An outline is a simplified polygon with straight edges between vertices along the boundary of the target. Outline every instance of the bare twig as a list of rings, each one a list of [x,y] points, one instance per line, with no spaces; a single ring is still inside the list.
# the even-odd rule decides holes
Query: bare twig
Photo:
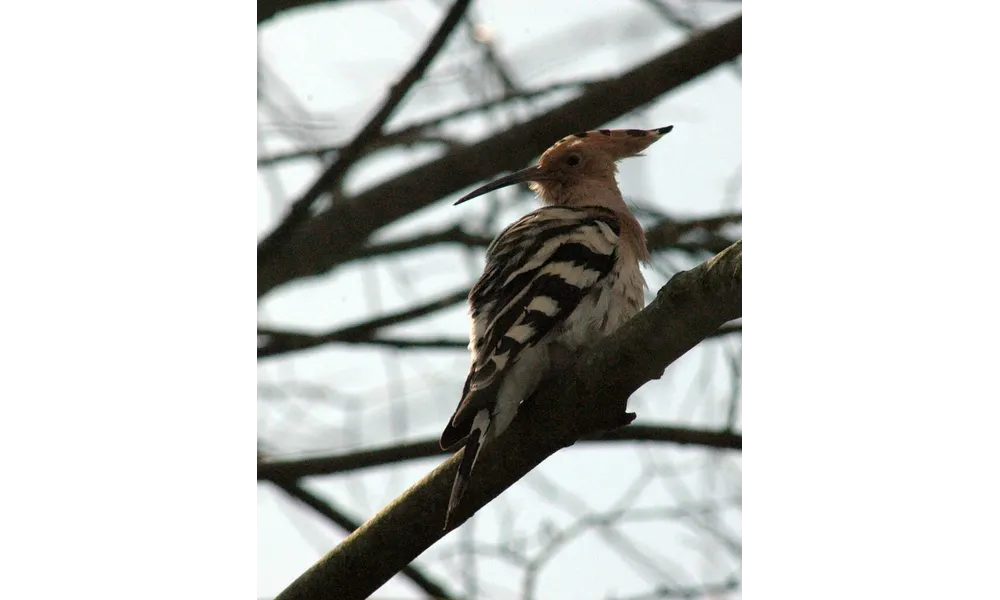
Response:
[[[398,349],[463,350],[468,350],[469,339],[453,338],[401,338],[395,337],[387,338],[379,337],[350,343],[389,347]]]
[[[258,327],[258,338],[264,338],[263,343],[259,343],[257,353],[258,359],[316,347],[334,341],[355,342],[371,338],[378,329],[402,323],[452,306],[467,299],[469,289],[454,292],[437,299],[406,310],[394,313],[354,325],[317,335],[304,333],[281,331]]]
[[[258,347],[258,358],[265,358],[291,352],[313,348],[330,343],[358,344],[389,347],[403,349],[468,350],[470,340],[458,338],[426,338],[371,337],[376,333],[377,327],[368,332],[369,324],[361,324],[345,330],[339,330],[318,336],[306,334],[262,328],[258,328],[258,335],[268,338],[264,346]],[[725,324],[707,337],[707,339],[742,333],[742,324]],[[426,314],[420,311],[428,306],[424,305],[410,313],[404,312],[379,319],[395,318],[397,323]]]
[[[280,12],[299,7],[307,6],[318,3],[322,1],[331,1],[329,0],[258,0],[257,9],[258,14],[257,19],[258,27],[263,23],[276,15]]]
[[[398,349],[427,349],[450,350],[467,350],[469,345],[469,339],[429,338],[371,337],[373,338],[341,339],[331,340],[331,343],[340,343],[357,344],[390,347]],[[733,323],[724,325],[707,337],[707,339],[742,333],[742,324]],[[277,336],[288,335],[297,335],[285,332],[271,331],[270,333]],[[263,332],[259,328],[258,333]]]
[[[653,591],[642,595],[614,597],[613,600],[653,600],[675,598],[707,598],[717,595],[721,595],[739,589],[741,585],[740,579],[736,574],[724,580],[716,583],[708,583],[696,586],[685,587],[661,585],[656,587]]]
[[[540,88],[509,92],[499,97],[485,101],[410,125],[400,130],[387,134],[391,137],[411,135],[462,117],[493,109],[516,100],[531,100],[544,95],[569,89],[577,89],[586,90],[592,87],[605,82],[604,78],[594,80],[572,80],[553,83]]]
[[[661,0],[643,0],[649,6],[669,23],[681,30],[689,34],[694,34],[704,29],[703,25],[693,18],[683,15],[665,2]],[[737,76],[741,78],[741,68],[738,60],[733,60],[730,64]]]
[[[452,120],[493,109],[516,100],[529,100],[558,91],[570,89],[586,89],[604,80],[574,80],[550,84],[540,88],[506,93],[499,97],[456,110],[409,125],[401,129],[387,133],[376,140],[369,146],[368,150],[377,149],[400,145],[410,145],[422,143],[435,143],[453,145],[457,142],[451,138],[429,134],[428,130]],[[342,149],[343,145],[329,145],[304,149],[283,154],[277,154],[258,158],[258,167],[269,166],[290,160],[308,157],[324,157]]]
[[[665,249],[680,243],[682,237],[699,231],[714,232],[725,225],[742,223],[742,212],[734,212],[705,218],[681,220],[667,217],[652,226],[646,229],[647,244],[651,250]],[[733,242],[730,241],[727,246]]]
[[[389,134],[378,137],[363,150],[362,157],[378,150],[394,146],[413,146],[427,144],[443,145],[447,147],[453,147],[457,146],[456,140],[441,135],[423,135],[416,131],[412,135],[404,136],[393,136]],[[258,158],[257,164],[258,168],[277,165],[288,161],[306,158],[324,159],[328,156],[343,150],[343,145],[327,145],[301,149],[296,151],[262,156]]]
[[[448,454],[440,449],[437,438],[422,441],[398,444],[386,447],[343,454],[292,460],[271,460],[259,461],[257,467],[257,480],[272,480],[341,473],[384,465]],[[650,441],[735,450],[742,450],[742,435],[733,432],[703,430],[657,425],[632,425],[628,427],[585,437],[582,441],[593,443],[632,441]]]
[[[466,16],[465,23],[468,35],[472,43],[482,48],[486,65],[490,66],[503,86],[505,94],[514,93],[520,88],[515,81],[511,70],[504,60],[496,53],[494,44],[492,39],[481,37],[477,35],[476,26],[473,19],[469,16]]]
[[[383,104],[350,143],[339,152],[337,159],[293,205],[281,223],[258,244],[258,261],[264,260],[289,239],[295,228],[308,219],[313,202],[333,187],[362,154],[366,147],[382,133],[382,128],[412,87],[420,78],[441,49],[466,10],[471,0],[456,0],[426,47],[406,73],[391,89]]]
[[[681,14],[677,11],[660,0],[646,0],[644,2],[668,22],[688,33],[696,32],[700,27],[698,23]]]
[[[325,518],[334,523],[348,533],[355,531],[360,525],[340,510],[334,507],[329,501],[325,500],[303,488],[298,481],[283,479],[273,479],[272,483],[288,495],[309,507]],[[408,565],[399,572],[404,576],[408,578],[418,587],[424,591],[432,598],[444,600],[448,600],[453,597],[438,583],[433,580],[412,565]]]
[[[683,242],[680,238],[702,231],[710,233],[725,225],[739,223],[742,219],[742,213],[730,213],[713,217],[694,219],[684,219],[664,218],[647,230],[647,243],[651,251],[658,251],[674,249],[688,251],[709,251],[715,254],[732,244],[734,240],[726,240],[722,248],[717,248],[712,245],[699,245],[694,242]],[[492,241],[492,237],[468,232],[457,224],[446,229],[395,241],[363,246],[353,251],[344,258],[343,262],[370,258],[421,249],[440,244],[453,243],[472,248],[487,248]]]
[[[522,598],[529,599],[534,598],[538,574],[545,563],[553,558],[558,548],[591,531],[595,531],[609,542],[631,556],[633,562],[638,567],[650,572],[659,582],[671,578],[653,558],[641,552],[625,537],[614,533],[613,525],[622,522],[688,518],[703,513],[710,513],[716,511],[718,507],[705,507],[695,503],[658,508],[616,509],[594,514],[588,514],[581,516],[570,525],[548,538],[533,558],[528,561],[522,591]],[[668,589],[665,584],[658,589]]]
[[[460,226],[456,225],[443,230],[426,234],[422,234],[411,238],[360,247],[346,258],[344,262],[370,258],[424,248],[443,243],[455,243],[472,248],[487,248],[492,241],[490,236],[473,234],[466,231]]]
[[[600,438],[588,437],[583,441],[647,441],[666,442],[683,445],[694,445],[713,448],[735,450],[742,450],[742,435],[727,431],[714,431],[655,425],[632,425],[600,434]]]

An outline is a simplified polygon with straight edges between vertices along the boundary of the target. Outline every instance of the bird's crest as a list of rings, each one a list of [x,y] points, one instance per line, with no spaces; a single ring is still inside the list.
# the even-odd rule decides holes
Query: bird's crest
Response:
[[[585,131],[569,135],[559,140],[543,153],[539,162],[543,166],[575,149],[587,148],[607,153],[613,160],[619,160],[637,155],[672,130],[674,126],[668,126],[649,130],[633,129],[604,129]]]
[[[583,181],[598,181],[607,190],[609,182],[614,194],[621,197],[614,179],[617,170],[616,161],[637,155],[672,130],[673,125],[649,130],[631,129],[603,129],[581,132],[564,137],[544,152],[540,158],[538,164],[494,180],[470,192],[455,202],[456,205],[498,189],[517,183],[532,182],[531,186],[547,204],[574,204],[574,196],[560,193],[559,189]],[[590,204],[604,205],[602,201],[597,201],[592,190],[578,189],[575,195]]]

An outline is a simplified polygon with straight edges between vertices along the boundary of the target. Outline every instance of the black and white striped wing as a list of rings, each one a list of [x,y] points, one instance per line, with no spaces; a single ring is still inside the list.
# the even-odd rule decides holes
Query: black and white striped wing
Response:
[[[466,382],[462,400],[441,439],[441,446],[449,449],[468,434],[474,415],[483,407],[492,407],[498,385],[524,349],[540,342],[545,336],[559,327],[580,303],[611,271],[617,258],[617,247],[620,225],[615,212],[599,207],[545,207],[530,213],[504,230],[489,247],[485,271],[470,293],[469,300],[473,326],[471,347],[474,359]]]

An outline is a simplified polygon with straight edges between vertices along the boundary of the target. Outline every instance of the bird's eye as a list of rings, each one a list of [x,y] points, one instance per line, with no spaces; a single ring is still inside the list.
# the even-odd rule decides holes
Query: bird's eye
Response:
[[[568,157],[566,161],[569,166],[576,166],[580,164],[581,160],[578,155],[573,154]]]

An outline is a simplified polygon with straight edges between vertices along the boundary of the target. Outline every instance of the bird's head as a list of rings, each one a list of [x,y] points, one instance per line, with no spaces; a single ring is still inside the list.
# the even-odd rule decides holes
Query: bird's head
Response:
[[[606,188],[617,193],[616,168],[617,161],[638,155],[650,145],[672,130],[673,125],[650,130],[626,129],[612,130],[608,129],[594,130],[573,134],[558,141],[542,154],[537,164],[495,180],[474,190],[457,201],[456,205],[500,188],[519,183],[530,182],[532,188],[546,204],[568,204],[585,203],[586,199],[594,195],[594,190]]]

